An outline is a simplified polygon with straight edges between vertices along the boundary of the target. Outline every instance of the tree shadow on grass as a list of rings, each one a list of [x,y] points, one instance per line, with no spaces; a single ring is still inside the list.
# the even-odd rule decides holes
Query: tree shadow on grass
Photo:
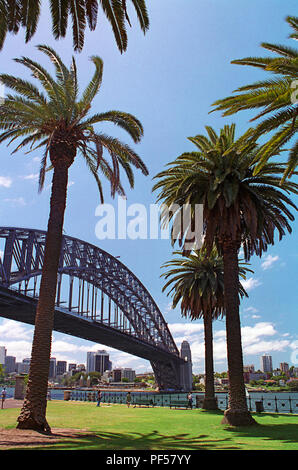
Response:
[[[239,427],[225,427],[225,431],[230,432],[236,435],[243,437],[249,437],[265,439],[265,440],[278,441],[285,443],[294,443],[298,444],[298,427],[297,423],[286,423],[266,424],[266,422],[262,423],[262,418],[266,418],[266,416],[257,415],[256,414],[259,426]],[[276,418],[273,414],[272,416]]]
[[[54,445],[38,446],[37,449],[56,450],[134,450],[176,450],[180,449],[191,450],[214,450],[218,449],[225,450],[239,450],[242,446],[229,444],[232,438],[228,437],[223,439],[208,439],[208,435],[200,435],[195,437],[185,433],[181,434],[165,435],[161,434],[157,431],[153,431],[149,433],[129,433],[97,432],[87,434],[79,436],[72,440],[64,439]]]

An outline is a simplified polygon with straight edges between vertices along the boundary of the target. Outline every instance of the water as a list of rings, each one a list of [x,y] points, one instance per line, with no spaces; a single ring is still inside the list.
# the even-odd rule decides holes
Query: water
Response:
[[[250,392],[247,401],[248,407],[250,411],[256,411],[256,402],[260,401],[263,405],[264,411],[268,412],[291,413],[298,414],[298,392],[278,392],[274,393],[268,392]],[[187,393],[169,393],[147,392],[131,392],[132,400],[132,405],[134,400],[143,397],[152,400],[155,405],[160,406],[170,406],[171,401],[181,400],[182,401],[187,399]],[[126,391],[104,391],[102,393],[102,402],[107,403],[126,403]],[[88,401],[90,392],[84,389],[72,390],[72,394],[71,399],[78,401]],[[223,410],[227,409],[228,399],[228,394],[225,392],[217,392],[216,394],[218,401],[218,407]],[[50,389],[51,400],[64,400],[64,389]],[[197,395],[201,401],[204,397],[204,392],[193,392],[193,406],[196,406]],[[14,395],[14,387],[7,387],[7,398],[12,398]],[[92,390],[90,397],[92,401],[96,401],[96,392]]]
[[[14,387],[5,387],[6,389],[6,398],[13,398],[14,396]],[[0,392],[2,391],[4,387],[2,386],[0,386]]]

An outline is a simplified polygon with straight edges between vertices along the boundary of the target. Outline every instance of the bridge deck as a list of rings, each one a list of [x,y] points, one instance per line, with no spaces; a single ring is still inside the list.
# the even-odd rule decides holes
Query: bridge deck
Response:
[[[140,357],[150,361],[158,361],[165,362],[174,361],[178,364],[185,363],[181,358],[172,354],[161,348],[145,343],[137,338],[123,332],[118,331],[96,321],[89,320],[74,313],[66,311],[61,308],[55,308],[54,330],[66,334],[74,336],[120,350]],[[11,289],[0,286],[0,316],[25,323],[34,325],[37,300],[19,293]]]

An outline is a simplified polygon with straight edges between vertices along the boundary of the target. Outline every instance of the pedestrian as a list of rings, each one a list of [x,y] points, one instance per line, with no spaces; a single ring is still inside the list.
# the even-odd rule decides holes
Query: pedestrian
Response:
[[[192,410],[192,395],[190,391],[187,396],[188,404],[188,408],[189,406]]]
[[[97,392],[97,406],[100,406],[101,398],[101,392],[99,389]]]
[[[6,388],[4,387],[1,393],[1,409],[3,409],[5,400],[6,398]]]
[[[131,398],[131,394],[132,393],[128,392],[126,398],[126,403],[128,408],[130,407],[132,396]]]

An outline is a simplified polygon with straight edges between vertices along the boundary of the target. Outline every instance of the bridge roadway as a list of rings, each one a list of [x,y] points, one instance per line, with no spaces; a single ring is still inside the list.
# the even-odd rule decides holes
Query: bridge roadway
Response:
[[[166,363],[174,360],[178,365],[184,363],[183,359],[179,357],[173,357],[173,354],[165,350],[161,347],[151,345],[140,340],[138,338],[117,330],[113,328],[74,313],[60,307],[56,307],[54,318],[54,330],[58,332],[81,338],[90,341],[114,348],[150,361],[161,361]],[[14,290],[0,286],[0,316],[17,321],[33,325],[35,324],[35,316],[37,303],[37,299],[31,298]]]

